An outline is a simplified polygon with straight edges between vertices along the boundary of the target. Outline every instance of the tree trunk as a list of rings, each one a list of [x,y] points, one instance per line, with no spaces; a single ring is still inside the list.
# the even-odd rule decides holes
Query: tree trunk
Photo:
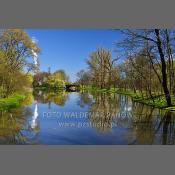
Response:
[[[162,64],[161,68],[162,76],[162,85],[166,99],[168,107],[169,106],[171,106],[172,105],[171,100],[171,98],[167,83],[167,76],[166,72],[167,68],[166,67],[166,63],[163,51],[162,50],[162,45],[160,37],[160,32],[159,34],[160,30],[159,29],[155,29],[155,33],[157,38],[157,42],[156,42],[160,57],[161,61],[161,66]]]

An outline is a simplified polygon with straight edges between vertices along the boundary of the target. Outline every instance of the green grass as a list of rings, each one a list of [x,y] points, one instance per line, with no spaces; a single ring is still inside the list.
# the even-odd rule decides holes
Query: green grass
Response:
[[[134,91],[130,90],[121,89],[117,88],[104,89],[100,89],[96,87],[86,87],[88,88],[83,88],[86,90],[91,92],[95,92],[110,93],[115,93],[125,95],[132,97],[132,99],[136,102],[142,103],[147,105],[152,106],[156,108],[164,109],[168,111],[175,111],[175,98],[174,96],[170,97],[172,98],[172,102],[173,106],[169,107],[167,107],[167,105],[166,100],[164,95],[160,96],[156,95],[153,96],[153,99],[147,97],[146,94],[143,94],[143,95],[139,92],[135,93]]]
[[[11,96],[10,96],[7,98],[0,99],[0,111],[4,110],[8,110],[12,108],[18,107],[20,105],[21,101],[23,101],[25,99],[25,95],[19,94],[15,94]]]
[[[137,93],[132,92],[134,91],[128,90],[127,91],[121,90],[117,90],[116,93],[120,94],[127,95],[133,98],[134,101],[145,104],[151,106],[158,108],[169,110],[175,110],[175,99],[172,95],[172,102],[173,106],[171,107],[167,107],[167,103],[164,95],[160,96],[157,95],[153,96],[153,100],[152,98],[149,98],[145,95],[142,96],[141,93],[137,92]]]

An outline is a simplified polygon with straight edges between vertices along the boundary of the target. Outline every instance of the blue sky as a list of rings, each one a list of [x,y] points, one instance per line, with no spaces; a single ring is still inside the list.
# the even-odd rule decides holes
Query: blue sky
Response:
[[[52,72],[59,69],[64,69],[69,76],[72,82],[76,80],[76,74],[79,70],[87,68],[86,61],[91,52],[95,50],[99,47],[103,47],[111,49],[114,58],[116,57],[117,53],[114,52],[115,47],[114,42],[120,40],[121,36],[120,31],[113,30],[107,29],[28,29],[26,30],[30,37],[34,37],[38,41],[38,45],[42,51],[39,56],[40,66],[41,71],[47,71],[50,66]]]

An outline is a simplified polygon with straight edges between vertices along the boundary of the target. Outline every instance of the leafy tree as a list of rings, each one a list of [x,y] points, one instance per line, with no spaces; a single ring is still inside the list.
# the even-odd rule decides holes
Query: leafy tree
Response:
[[[20,29],[9,29],[2,31],[0,35],[0,96],[2,97],[6,97],[14,93],[19,91],[23,92],[24,88],[26,91],[27,87],[31,87],[31,81],[32,79],[30,74],[28,73],[32,70],[36,69],[36,65],[33,64],[33,59],[38,52],[40,51],[36,44],[31,39],[24,30]]]
[[[33,85],[34,87],[38,86],[42,86],[40,85],[45,86],[46,85],[46,81],[47,81],[50,75],[48,72],[39,72],[35,74],[33,80]]]
[[[91,54],[88,60],[87,61],[88,66],[89,64],[89,69],[92,75],[92,78],[93,84],[101,88],[105,88],[106,86],[110,84],[111,78],[112,63],[111,54],[109,50],[102,48],[100,48],[98,49],[92,53]]]
[[[149,84],[150,87],[146,90],[150,93],[152,84],[150,84],[153,77],[155,74],[155,81],[159,80],[159,87],[161,87],[158,92],[163,91],[168,106],[172,105],[171,93],[172,91],[172,86],[174,86],[174,60],[173,56],[174,48],[174,32],[166,29],[139,29],[135,30],[123,30],[122,32],[124,35],[122,42],[118,43],[118,46],[123,47],[127,56],[125,57],[131,57],[132,59],[137,55],[144,50],[144,53],[142,52],[142,55],[144,59],[149,61],[149,63],[150,67],[148,72],[147,73],[148,77],[150,77]],[[143,74],[139,74],[142,75],[143,78]]]
[[[84,70],[80,70],[77,74],[77,83],[78,83],[83,86],[86,85],[87,85],[91,84],[91,80],[92,78],[90,72]]]
[[[53,75],[57,77],[59,79],[65,82],[69,82],[69,79],[68,74],[67,76],[65,71],[61,69],[62,70],[58,70],[53,73]]]
[[[20,29],[7,29],[1,34],[0,39],[0,49],[5,53],[6,57],[6,62],[10,69],[12,71],[24,69],[24,67],[30,67],[31,65],[28,59],[28,58],[32,58],[34,57],[34,53],[37,54],[41,51],[40,50],[36,44],[32,40],[24,30]]]

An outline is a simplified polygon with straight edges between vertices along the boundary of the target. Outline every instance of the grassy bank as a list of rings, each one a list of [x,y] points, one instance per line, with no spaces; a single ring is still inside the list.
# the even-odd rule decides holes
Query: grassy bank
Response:
[[[175,97],[173,96],[171,97],[172,99],[173,106],[171,107],[167,107],[167,105],[166,100],[164,95],[154,95],[153,98],[148,97],[145,95],[143,95],[140,93],[139,92],[135,93],[133,91],[129,90],[126,91],[119,89],[115,91],[117,92],[115,93],[126,95],[132,97],[134,101],[138,102],[151,106],[158,108],[169,110],[175,110]]]
[[[26,96],[23,94],[15,94],[11,96],[10,96],[7,98],[0,99],[0,111],[4,110],[8,110],[12,108],[18,107],[23,100],[24,100]]]
[[[172,102],[173,106],[169,107],[167,107],[167,105],[166,100],[164,95],[155,95],[154,94],[153,99],[149,97],[149,98],[145,95],[147,94],[142,94],[139,92],[135,93],[135,92],[131,90],[127,90],[116,88],[105,89],[101,89],[96,87],[84,87],[83,90],[86,91],[94,92],[109,93],[115,93],[125,95],[132,97],[133,100],[137,102],[142,103],[147,105],[152,106],[156,108],[164,109],[170,111],[175,111],[175,98],[174,96],[170,97],[172,98]]]

